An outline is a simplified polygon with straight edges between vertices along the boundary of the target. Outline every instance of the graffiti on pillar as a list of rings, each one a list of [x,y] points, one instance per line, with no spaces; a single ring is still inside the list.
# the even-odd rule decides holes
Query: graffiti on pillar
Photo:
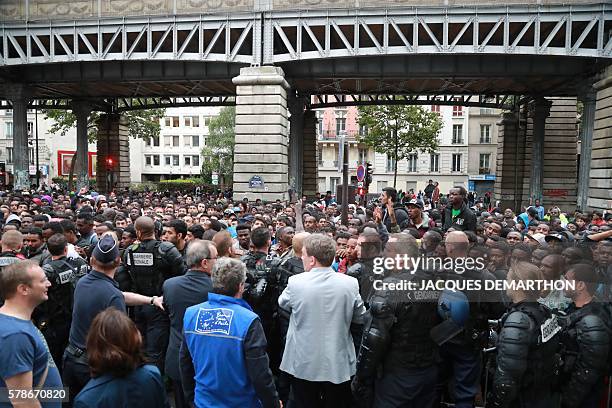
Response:
[[[566,198],[568,195],[568,190],[566,189],[550,189],[548,190],[544,190],[543,193],[544,196],[549,197]]]
[[[255,175],[251,177],[249,181],[249,188],[264,188],[265,186],[264,181],[261,176]]]
[[[29,189],[30,185],[29,177],[28,172],[27,170],[15,170],[14,179],[14,189],[17,190],[24,190]]]

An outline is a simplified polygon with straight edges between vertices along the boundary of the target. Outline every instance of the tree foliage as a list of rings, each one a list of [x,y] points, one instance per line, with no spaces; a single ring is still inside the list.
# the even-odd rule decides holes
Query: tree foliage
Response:
[[[219,173],[219,182],[222,184],[230,184],[233,179],[233,163],[235,139],[235,107],[224,107],[217,117],[211,119],[208,127],[209,131],[206,141],[206,146],[202,149],[201,153],[203,157],[202,171],[203,177],[210,177],[212,173]]]
[[[359,107],[360,125],[365,126],[367,130],[364,135],[359,135],[359,141],[372,148],[378,153],[385,154],[394,159],[395,163],[394,170],[394,188],[396,184],[398,162],[407,158],[411,154],[418,152],[425,153],[434,153],[438,148],[438,136],[444,124],[437,113],[428,111],[419,106],[409,105],[380,105]]]
[[[139,138],[146,139],[160,135],[160,126],[159,119],[165,115],[165,109],[147,109],[145,110],[139,110],[129,111],[122,113],[127,119],[129,135],[134,138]],[[70,110],[43,110],[46,119],[50,119],[54,122],[48,131],[53,134],[59,134],[63,136],[71,129],[76,128],[76,115]],[[93,111],[88,118],[88,139],[90,143],[97,141],[97,122],[102,112]]]

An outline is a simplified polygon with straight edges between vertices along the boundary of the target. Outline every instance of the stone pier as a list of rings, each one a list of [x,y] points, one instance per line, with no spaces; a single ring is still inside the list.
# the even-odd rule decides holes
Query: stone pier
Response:
[[[129,139],[128,124],[126,118],[118,114],[106,114],[99,117],[98,124],[97,159],[96,178],[98,191],[104,193],[108,193],[114,189],[121,189],[130,186],[129,147]]]

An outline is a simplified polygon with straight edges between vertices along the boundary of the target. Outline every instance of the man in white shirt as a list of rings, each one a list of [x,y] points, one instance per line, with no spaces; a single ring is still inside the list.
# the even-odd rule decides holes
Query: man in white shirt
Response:
[[[315,407],[349,407],[351,402],[350,378],[356,373],[356,354],[350,330],[351,323],[362,324],[366,311],[359,293],[359,287],[356,279],[344,274],[337,273],[331,268],[336,252],[336,245],[332,238],[321,234],[312,234],[305,239],[302,254],[302,259],[306,273],[295,275],[289,278],[288,285],[279,298],[279,306],[285,312],[291,314],[284,353],[280,369],[292,376],[292,388],[296,408]]]

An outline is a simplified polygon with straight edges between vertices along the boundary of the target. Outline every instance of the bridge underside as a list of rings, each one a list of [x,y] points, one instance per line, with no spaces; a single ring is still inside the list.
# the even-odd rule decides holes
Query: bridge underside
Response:
[[[597,72],[603,70],[609,59],[544,56],[456,55],[420,55],[343,58],[280,63],[289,84],[300,95],[321,95],[333,93],[387,94],[446,94],[576,96]],[[19,66],[6,66],[0,69],[0,77],[4,83],[24,83],[29,85],[32,98],[51,99],[175,96],[210,96],[235,95],[236,88],[232,81],[245,65],[234,63],[165,61],[107,61],[103,62],[81,62]],[[0,98],[9,99],[8,88],[2,85]]]

